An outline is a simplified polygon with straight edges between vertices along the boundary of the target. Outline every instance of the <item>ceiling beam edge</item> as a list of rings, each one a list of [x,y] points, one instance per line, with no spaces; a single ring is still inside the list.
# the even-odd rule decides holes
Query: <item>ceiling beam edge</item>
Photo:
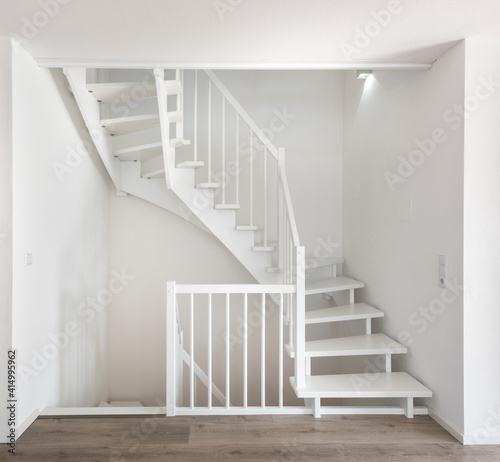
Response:
[[[395,61],[293,61],[240,61],[197,61],[165,60],[106,60],[84,59],[39,58],[35,60],[41,68],[68,68],[72,67],[85,68],[128,69],[143,69],[166,68],[191,69],[232,70],[355,70],[360,69],[383,70],[427,70],[432,68],[433,61],[411,61],[407,60]]]

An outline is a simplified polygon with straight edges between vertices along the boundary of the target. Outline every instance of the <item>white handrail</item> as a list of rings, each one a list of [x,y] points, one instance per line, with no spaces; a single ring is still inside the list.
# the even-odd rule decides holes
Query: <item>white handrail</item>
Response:
[[[294,285],[287,284],[277,285],[255,284],[198,284],[196,285],[186,284],[176,285],[176,293],[179,294],[229,294],[270,294],[291,293],[295,293],[296,289]]]
[[[264,134],[253,120],[216,75],[212,70],[203,70],[213,83],[224,96],[229,103],[239,114],[242,119],[256,135],[262,143],[268,149],[275,159],[278,159],[278,150]]]
[[[283,194],[283,197],[286,209],[286,214],[288,218],[289,224],[291,229],[293,242],[295,247],[300,246],[300,242],[293,209],[285,168],[284,163],[284,156],[285,152],[283,148],[279,148],[279,178],[281,182]]]

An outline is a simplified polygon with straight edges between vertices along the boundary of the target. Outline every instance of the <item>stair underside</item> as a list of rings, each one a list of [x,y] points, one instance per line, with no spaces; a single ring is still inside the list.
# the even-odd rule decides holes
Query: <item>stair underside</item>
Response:
[[[102,103],[110,103],[120,101],[123,97],[127,97],[127,99],[133,98],[134,100],[138,100],[151,97],[156,97],[157,93],[155,84],[146,84],[142,82],[118,82],[116,83],[99,83],[87,84],[87,89],[94,96],[96,100]]]
[[[96,100],[102,103],[110,103],[124,100],[124,98],[131,99],[138,101],[143,99],[157,96],[157,90],[153,78],[151,82],[123,82],[97,83],[87,84],[87,89],[94,96]],[[173,95],[180,94],[182,90],[180,81],[176,80],[169,80],[164,82],[165,91],[167,95]]]
[[[385,316],[383,312],[365,303],[354,303],[356,304],[343,305],[308,311],[305,313],[306,324],[311,324],[331,322],[337,322],[354,320],[378,318]]]
[[[162,142],[153,142],[155,143],[150,143],[114,151],[113,154],[121,160],[119,161],[147,161],[151,159],[162,155],[163,151]]]
[[[308,341],[305,342],[305,357],[326,357],[376,355],[391,354],[403,354],[407,353],[407,348],[385,335],[380,333],[375,334],[336,338]],[[292,345],[286,345],[286,350],[291,357],[295,356]]]
[[[323,376],[307,376],[305,380],[305,387],[297,389],[294,376],[290,378],[290,382],[298,397],[301,398],[406,398],[410,397],[417,398],[424,398],[432,396],[432,392],[426,387],[405,372],[394,372],[390,373],[358,374],[325,375]]]
[[[100,121],[101,126],[107,130],[111,134],[117,136],[123,135],[137,131],[160,125],[160,119],[158,114],[148,114],[148,115],[125,117],[121,118],[105,119]]]
[[[325,279],[306,283],[305,292],[306,295],[309,295],[325,293],[334,292],[353,289],[360,288],[364,287],[364,283],[344,276],[337,276],[339,277]]]

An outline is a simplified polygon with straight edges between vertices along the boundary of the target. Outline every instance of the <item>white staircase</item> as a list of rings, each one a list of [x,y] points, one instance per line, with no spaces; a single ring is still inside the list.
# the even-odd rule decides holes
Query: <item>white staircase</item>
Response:
[[[344,259],[333,257],[304,259],[304,250],[300,246],[284,166],[284,150],[275,148],[215,75],[210,72],[176,70],[166,73],[164,69],[155,69],[150,81],[118,82],[89,82],[87,69],[64,69],[72,90],[101,157],[117,189],[152,202],[190,221],[219,239],[260,283],[271,289],[261,295],[273,293],[272,299],[279,304],[283,321],[289,324],[289,344],[281,346],[295,360],[295,375],[289,380],[297,396],[310,404],[316,417],[333,411],[320,403],[323,398],[378,398],[405,399],[404,412],[409,418],[414,414],[413,399],[431,397],[431,391],[404,372],[392,372],[392,355],[406,354],[407,348],[382,333],[372,334],[371,321],[384,316],[383,312],[364,303],[354,303],[354,290],[364,287],[364,283],[336,273]],[[377,372],[350,374],[311,375],[313,357],[385,356],[385,370]],[[309,340],[305,338],[306,325],[347,322],[364,322],[365,335]],[[222,402],[226,396],[212,382],[211,370],[206,374],[182,346],[179,362],[187,362],[193,373],[208,387],[210,403],[213,389],[217,391],[216,398]],[[316,309],[308,307],[310,296],[349,292],[349,304]],[[320,267],[332,267],[332,277],[314,280],[314,271]],[[283,284],[281,295],[271,290],[274,285]],[[117,101],[129,101],[133,103],[113,109]],[[377,407],[378,413],[392,412],[389,407]],[[174,342],[168,356],[175,361]],[[194,410],[194,391],[191,391],[191,410]],[[344,408],[345,412],[363,412],[359,409]],[[262,293],[248,288],[241,293]],[[225,373],[229,391],[229,367]],[[167,381],[167,388],[179,384]],[[226,317],[229,321],[229,294]],[[170,322],[179,322],[172,313]],[[306,272],[310,272],[309,281],[305,283]],[[204,289],[195,293],[212,293]]]
[[[413,399],[431,397],[432,392],[405,372],[392,372],[392,355],[407,354],[407,348],[382,333],[372,334],[371,319],[384,317],[383,312],[365,303],[354,303],[355,289],[364,288],[364,283],[344,276],[336,276],[337,266],[344,262],[337,260],[326,260],[322,265],[331,265],[334,276],[326,279],[319,279],[305,284],[305,295],[332,294],[338,292],[349,291],[350,304],[305,311],[305,324],[314,324],[353,321],[364,321],[365,335],[361,335],[305,341],[306,376],[304,386],[298,386],[295,377],[289,379],[298,397],[313,400],[314,415],[319,418],[322,412],[321,398],[405,398],[404,414],[408,417],[413,417],[414,413]],[[357,374],[311,375],[311,358],[361,356],[368,357],[385,355],[385,372],[364,372]],[[296,356],[293,345],[286,345],[286,351],[292,357]],[[380,413],[391,412],[391,408],[380,409]],[[346,408],[345,412],[352,412],[352,408]]]

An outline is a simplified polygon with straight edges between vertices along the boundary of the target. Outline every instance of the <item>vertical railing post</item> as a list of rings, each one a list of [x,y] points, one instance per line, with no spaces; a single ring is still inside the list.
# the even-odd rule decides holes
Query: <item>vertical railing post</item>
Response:
[[[208,139],[208,153],[207,157],[208,177],[207,181],[211,184],[211,156],[212,146],[211,137],[212,133],[211,132],[212,126],[211,122],[212,104],[212,82],[209,78],[208,83],[208,135],[207,133]]]
[[[198,70],[195,70],[194,83],[194,125],[193,129],[194,147],[194,161],[196,162],[198,159]]]
[[[236,202],[234,203],[239,204],[239,179],[240,175],[239,158],[239,115],[237,111],[236,114]]]
[[[177,343],[178,345],[177,332],[176,305],[176,295],[175,282],[169,281],[167,284],[166,331],[166,416],[174,416],[176,407],[177,371]]]
[[[184,71],[181,69],[176,69],[176,79],[180,81],[181,87],[181,92],[177,96],[177,111],[183,111],[184,107]],[[182,117],[180,121],[176,123],[176,133],[175,138],[181,141],[184,139],[184,117]]]
[[[174,163],[175,153],[175,149],[170,146],[170,124],[168,120],[167,94],[165,87],[165,73],[164,69],[155,68],[154,71],[157,94],[160,123],[165,173],[167,189],[172,189],[172,182],[171,175],[175,166]]]
[[[250,186],[250,225],[253,226],[253,219],[254,215],[253,210],[253,199],[254,201],[253,194],[253,166],[254,146],[253,133],[254,132],[250,131],[250,164],[249,168],[250,180],[249,178]]]
[[[268,245],[268,235],[267,214],[268,205],[267,200],[267,191],[268,187],[267,182],[267,148],[264,148],[263,161],[263,220],[263,245],[266,246]]]
[[[305,386],[306,367],[305,356],[305,251],[304,247],[300,246],[295,248],[296,256],[296,288],[294,325],[295,329],[295,372],[296,384],[299,389]]]
[[[221,189],[222,187],[222,204],[226,204],[226,167],[225,169],[226,163],[226,101],[224,95],[222,95],[222,170],[221,174],[222,182]]]
[[[281,172],[284,171],[285,165],[285,148],[279,148],[278,151],[277,183],[278,191],[278,267],[283,271],[283,283],[287,283],[286,278],[284,255],[284,242],[285,238],[284,233],[284,228],[285,224],[283,190],[281,178]]]

